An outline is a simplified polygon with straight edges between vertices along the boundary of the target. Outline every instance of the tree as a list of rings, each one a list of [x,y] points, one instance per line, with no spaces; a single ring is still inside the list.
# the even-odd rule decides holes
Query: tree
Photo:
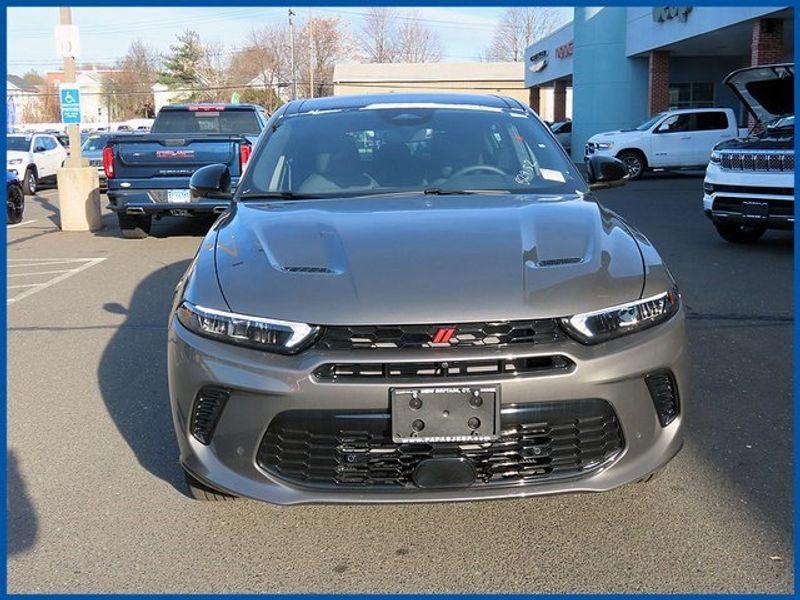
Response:
[[[120,119],[126,119],[139,117],[150,118],[154,117],[154,111],[152,93],[152,87],[158,77],[159,56],[153,49],[144,44],[140,39],[131,44],[125,56],[118,61],[114,70],[104,75],[102,82],[103,92],[108,95],[108,103],[115,118]]]
[[[234,55],[229,68],[232,80],[243,87],[238,89],[241,102],[255,102],[272,110],[281,105],[278,89],[288,87],[289,76],[288,30],[286,26],[271,25],[258,30],[252,30],[247,39],[246,46]],[[253,87],[244,87],[251,83]]]
[[[507,62],[518,62],[524,60],[525,51],[528,46],[542,38],[562,24],[562,20],[559,12],[551,8],[529,7],[512,7],[506,9],[497,26],[492,41],[485,54],[486,59],[490,61]]]
[[[360,40],[366,61],[372,63],[386,63],[393,62],[396,57],[396,41],[397,19],[398,13],[395,9],[386,7],[380,8],[373,7],[369,9],[362,26]]]
[[[186,30],[177,37],[178,44],[170,46],[171,54],[164,59],[163,69],[159,74],[158,81],[166,85],[171,89],[188,89],[187,99],[191,99],[194,94],[193,90],[204,84],[199,75],[204,54],[199,35],[192,30]]]
[[[41,86],[46,84],[46,80],[39,72],[34,69],[32,69],[23,74],[22,77],[23,81],[27,84],[31,86]]]
[[[419,20],[418,13],[411,13],[399,28],[397,36],[397,56],[398,62],[420,63],[427,62],[437,62],[441,60],[442,56],[441,44],[436,33]]]
[[[311,95],[310,74],[313,68],[314,89],[313,93],[314,97],[332,94],[334,64],[341,62],[353,61],[357,55],[357,42],[345,23],[339,17],[324,18],[314,17],[303,24],[295,38],[295,57],[299,95]],[[287,79],[291,82],[291,72]]]
[[[439,62],[442,57],[441,43],[437,34],[423,23],[417,12],[403,12],[390,8],[372,8],[364,18],[360,38],[364,56],[367,62],[381,63],[400,62]]]

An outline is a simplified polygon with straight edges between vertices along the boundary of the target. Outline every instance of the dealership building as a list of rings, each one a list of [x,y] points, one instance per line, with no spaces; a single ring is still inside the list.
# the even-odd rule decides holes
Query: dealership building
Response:
[[[656,113],[670,109],[716,106],[734,108],[743,126],[749,119],[737,98],[720,82],[732,70],[752,65],[793,61],[793,9],[789,7],[685,7],[575,7],[573,21],[527,48],[525,58],[525,84],[529,91],[529,104],[547,119],[557,121],[572,118],[572,152],[574,160],[581,160],[585,141],[594,133],[634,126]]]

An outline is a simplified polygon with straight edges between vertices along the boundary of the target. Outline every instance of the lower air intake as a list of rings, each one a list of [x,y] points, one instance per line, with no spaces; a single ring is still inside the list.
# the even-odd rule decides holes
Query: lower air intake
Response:
[[[210,444],[215,429],[222,411],[229,397],[229,392],[218,388],[203,388],[198,394],[194,402],[191,413],[190,428],[192,435],[200,442],[206,445]]]
[[[657,413],[661,426],[665,427],[675,420],[679,414],[680,410],[678,388],[672,373],[668,371],[660,371],[646,376],[645,381],[647,385]]]

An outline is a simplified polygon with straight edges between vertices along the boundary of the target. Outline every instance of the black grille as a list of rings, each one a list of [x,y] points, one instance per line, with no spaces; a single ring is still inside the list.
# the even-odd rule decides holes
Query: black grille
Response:
[[[385,412],[289,411],[279,414],[271,423],[260,445],[257,461],[262,468],[278,477],[310,487],[331,488],[363,488],[416,489],[412,481],[413,472],[421,461],[432,458],[462,458],[471,462],[477,475],[475,486],[513,485],[581,476],[596,469],[617,455],[624,446],[622,432],[613,409],[603,400],[589,399],[519,405],[502,409],[502,435],[491,443],[443,443],[397,444],[392,441],[389,414]]]
[[[204,444],[208,445],[211,441],[213,434],[222,411],[229,397],[229,392],[216,388],[203,388],[198,394],[194,402],[191,413],[190,428],[192,435],[199,441]]]
[[[785,217],[794,215],[794,202],[790,201],[758,198],[747,198],[737,197],[717,196],[713,203],[712,210],[721,212],[742,213],[742,202],[756,202],[769,204],[769,216],[780,216]]]
[[[314,371],[314,376],[321,381],[340,382],[350,382],[394,379],[421,379],[459,377],[513,377],[523,374],[540,374],[569,371],[575,364],[567,357],[560,355],[544,356],[474,360],[421,362],[335,363],[324,364]]]
[[[730,170],[753,171],[794,171],[794,155],[790,152],[765,152],[761,153],[755,152],[751,153],[735,152],[723,152],[721,155],[721,164],[722,168]]]
[[[479,323],[430,325],[366,326],[339,326],[327,327],[319,343],[322,348],[333,350],[372,349],[388,348],[393,349],[465,347],[499,347],[515,344],[534,344],[549,343],[559,340],[564,335],[553,318],[537,320]],[[455,329],[447,342],[437,342],[437,333],[442,329]]]
[[[672,374],[668,370],[648,375],[645,379],[647,385],[655,407],[661,426],[664,427],[673,421],[678,415],[680,410],[678,390],[676,383]]]
[[[723,192],[744,194],[763,195],[794,196],[794,188],[788,187],[743,186],[741,185],[731,185],[704,183],[704,191],[710,194],[716,192]]]

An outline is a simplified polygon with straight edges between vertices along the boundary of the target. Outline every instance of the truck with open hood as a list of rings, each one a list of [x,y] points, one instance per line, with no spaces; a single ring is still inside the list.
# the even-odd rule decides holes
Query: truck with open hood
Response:
[[[724,81],[742,101],[757,123],[747,136],[719,143],[712,150],[704,181],[704,210],[724,240],[736,243],[748,243],[758,241],[767,229],[793,229],[794,218],[794,63],[786,63],[743,68],[728,75]]]

